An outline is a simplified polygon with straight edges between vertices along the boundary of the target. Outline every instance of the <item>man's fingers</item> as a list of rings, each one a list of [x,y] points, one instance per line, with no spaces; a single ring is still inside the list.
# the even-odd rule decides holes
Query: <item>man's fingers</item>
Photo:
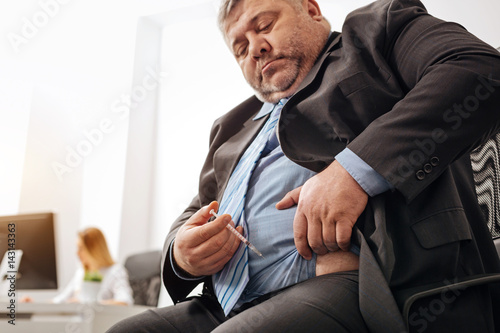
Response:
[[[348,220],[341,220],[333,223],[327,223],[323,224],[323,235],[324,243],[327,249],[331,252],[337,251],[339,248],[345,251],[349,250],[353,224]]]
[[[226,242],[222,244],[215,242],[216,243],[211,242],[207,244],[203,244],[198,248],[196,252],[199,256],[201,262],[203,262],[203,271],[206,273],[203,275],[210,275],[215,273],[221,270],[226,263],[232,258],[234,254],[237,250],[241,243],[239,239],[234,235],[228,231],[226,231],[230,234],[225,234],[226,238]],[[242,234],[242,227],[240,226],[235,229]],[[221,235],[223,235],[225,231],[221,231]],[[218,237],[218,235],[214,237]]]
[[[308,227],[307,220],[304,214],[297,212],[295,216],[293,224],[294,236],[294,242],[299,254],[307,260],[312,259],[312,253],[308,243],[307,236],[307,231]]]
[[[220,258],[220,260],[225,260],[224,264],[234,255],[241,243],[240,239],[233,234],[228,231],[230,233],[228,237],[227,242],[221,247],[218,250],[214,255],[215,258]],[[243,229],[240,225],[235,229],[241,234]]]
[[[197,229],[196,230],[201,244],[202,243],[208,240],[218,234],[222,231],[226,229],[226,225],[232,221],[230,215],[225,214],[218,217],[213,221],[202,226]]]
[[[336,224],[337,223],[334,222],[330,223],[323,223],[323,239],[325,247],[331,252],[338,251],[339,247],[337,243],[337,235]]]
[[[320,255],[328,253],[328,250],[325,245],[323,239],[322,221],[318,219],[316,220],[309,221],[308,225],[307,234],[308,243],[313,252]]]
[[[275,206],[278,210],[286,209],[298,204],[299,199],[302,186],[297,188],[287,193]]]
[[[350,242],[352,233],[352,229],[354,225],[354,223],[353,223],[348,220],[341,220],[336,223],[336,233],[337,243],[340,248],[344,251],[348,251],[350,247]]]
[[[229,231],[228,230],[229,233],[227,241],[218,251],[223,253],[222,257],[227,257],[231,258],[237,250],[241,243],[240,239],[233,234]],[[241,225],[235,228],[241,235],[243,230],[242,226]],[[234,226],[233,222],[230,223]]]
[[[232,256],[238,247],[240,242],[240,240],[235,235],[225,228],[224,227],[219,233],[211,237],[210,242],[205,242],[199,245],[193,253],[203,259],[215,256],[218,258],[221,258],[225,256]],[[241,232],[242,228],[241,225],[235,229]],[[230,224],[235,225],[231,220]]]

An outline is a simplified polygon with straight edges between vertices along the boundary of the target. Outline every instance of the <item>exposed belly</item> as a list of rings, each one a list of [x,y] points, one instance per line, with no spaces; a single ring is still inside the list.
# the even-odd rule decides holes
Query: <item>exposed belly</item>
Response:
[[[347,252],[340,250],[334,252],[330,252],[324,255],[317,255],[316,264],[316,276],[337,272],[355,270],[359,270],[359,257],[355,254],[351,252]]]

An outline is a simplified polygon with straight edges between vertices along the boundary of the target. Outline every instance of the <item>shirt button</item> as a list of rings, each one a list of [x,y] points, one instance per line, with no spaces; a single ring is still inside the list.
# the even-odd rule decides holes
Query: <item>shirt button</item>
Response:
[[[424,165],[423,170],[426,171],[424,172],[428,174],[432,172],[432,165],[428,163]]]
[[[416,176],[418,180],[424,180],[426,175],[424,171],[422,170],[420,170],[416,172]]]
[[[440,161],[438,157],[433,157],[430,159],[430,163],[433,167],[438,166]]]

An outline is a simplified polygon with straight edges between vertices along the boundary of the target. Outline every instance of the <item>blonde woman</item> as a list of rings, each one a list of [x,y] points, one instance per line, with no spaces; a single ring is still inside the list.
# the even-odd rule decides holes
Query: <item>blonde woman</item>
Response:
[[[101,277],[101,283],[97,295],[97,301],[102,304],[133,305],[133,294],[129,283],[127,271],[122,265],[114,262],[110,255],[104,235],[98,228],[90,227],[78,233],[77,246],[77,253],[82,265],[76,272],[72,279],[63,292],[54,298],[53,302],[57,303],[68,302],[82,302],[82,297],[81,293],[84,280],[84,277],[91,275]]]

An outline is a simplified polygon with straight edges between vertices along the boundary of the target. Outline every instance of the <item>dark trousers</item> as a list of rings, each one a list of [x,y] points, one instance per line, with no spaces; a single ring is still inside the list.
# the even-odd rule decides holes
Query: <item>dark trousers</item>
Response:
[[[225,317],[219,304],[215,298],[205,295],[194,297],[170,307],[149,310],[115,324],[107,333],[142,332],[178,332],[182,333],[201,332],[218,332],[244,333],[257,332],[262,333],[295,332],[368,332],[359,309],[358,294],[358,271],[352,271],[329,274],[313,278],[269,295],[260,298]]]

